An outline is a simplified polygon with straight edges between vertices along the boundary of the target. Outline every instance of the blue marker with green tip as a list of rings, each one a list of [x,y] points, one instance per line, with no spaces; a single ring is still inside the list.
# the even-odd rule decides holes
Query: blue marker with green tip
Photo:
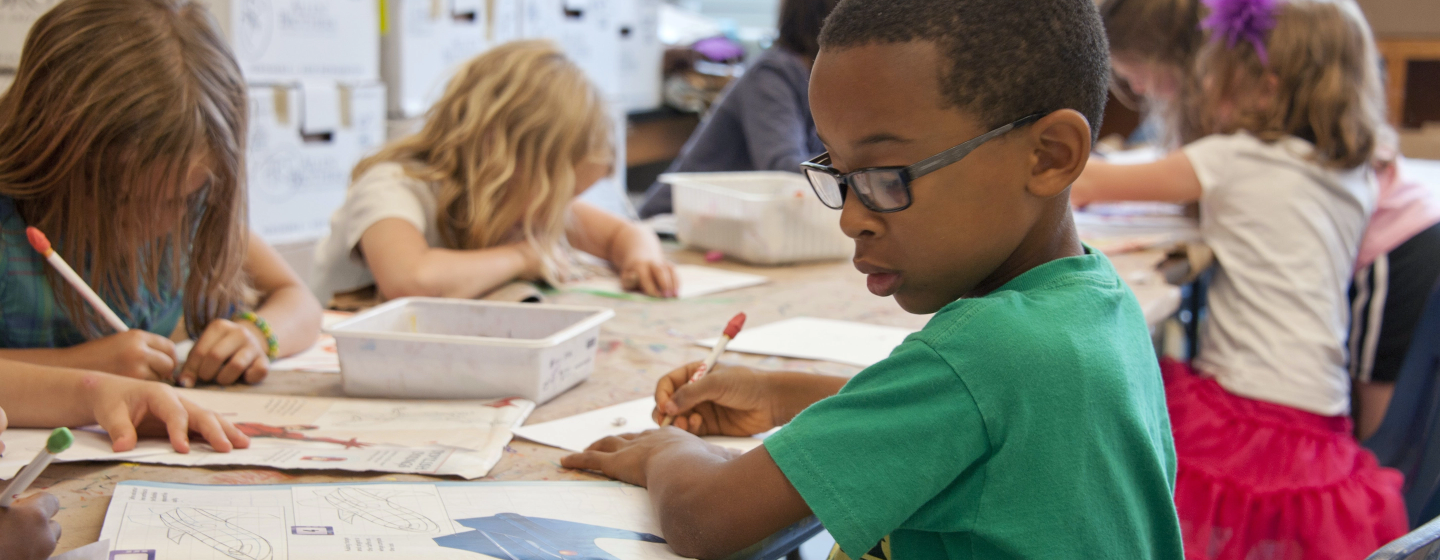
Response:
[[[47,441],[46,448],[12,480],[0,497],[0,507],[9,507],[14,500],[29,487],[38,476],[50,463],[57,454],[69,448],[74,443],[74,437],[68,428],[62,427],[54,430]]]

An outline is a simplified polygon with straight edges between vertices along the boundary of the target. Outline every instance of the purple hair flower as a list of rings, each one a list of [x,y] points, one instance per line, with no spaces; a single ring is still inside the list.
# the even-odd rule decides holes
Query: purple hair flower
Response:
[[[1276,25],[1275,16],[1277,0],[1202,0],[1211,9],[1211,13],[1201,24],[1202,29],[1213,31],[1216,41],[1222,35],[1226,38],[1228,47],[1233,49],[1241,40],[1247,41],[1253,45],[1262,64],[1268,65],[1268,57],[1265,45],[1267,35]]]

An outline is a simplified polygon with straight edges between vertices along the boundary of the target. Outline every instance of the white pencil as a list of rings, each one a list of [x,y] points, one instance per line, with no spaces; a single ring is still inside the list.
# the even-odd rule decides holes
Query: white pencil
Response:
[[[104,319],[118,333],[130,330],[98,295],[68,264],[60,255],[54,251],[45,234],[33,227],[27,227],[26,231],[29,242],[36,251],[44,256],[47,260],[82,296]]]
[[[54,430],[47,441],[46,447],[39,452],[34,460],[21,470],[15,478],[8,484],[0,498],[0,507],[8,508],[21,493],[25,492],[42,471],[47,467],[57,454],[67,449],[73,444],[74,438],[68,428],[62,427]]]
[[[728,344],[739,332],[743,327],[746,317],[743,311],[732,318],[710,353],[691,377],[690,383],[698,382],[714,367],[719,358],[724,352]],[[661,423],[662,427],[669,426],[673,423],[674,417],[666,416]]]

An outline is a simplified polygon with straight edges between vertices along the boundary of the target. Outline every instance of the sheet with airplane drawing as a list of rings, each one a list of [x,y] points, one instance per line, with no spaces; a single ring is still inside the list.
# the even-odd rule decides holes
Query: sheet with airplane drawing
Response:
[[[105,516],[100,540],[110,539],[110,559],[161,560],[180,558],[199,560],[312,560],[364,553],[371,557],[422,558],[428,560],[473,559],[486,557],[527,559],[582,558],[597,560],[659,560],[680,558],[666,545],[644,489],[615,482],[424,483],[420,482],[244,486],[189,485],[127,480],[117,485]]]
[[[113,453],[108,435],[97,427],[77,429],[75,446],[58,456],[57,461],[118,461],[187,466],[228,465],[251,465],[285,469],[328,469],[449,475],[471,478],[484,477],[499,459],[516,426],[521,425],[535,406],[531,401],[515,398],[467,401],[418,401],[318,398],[200,390],[180,390],[184,396],[224,415],[251,438],[251,448],[218,454],[203,444],[194,445],[190,454],[175,453],[166,439],[144,439],[133,452]],[[0,461],[0,477],[11,478],[43,446],[50,431],[15,429],[0,434],[8,450]]]

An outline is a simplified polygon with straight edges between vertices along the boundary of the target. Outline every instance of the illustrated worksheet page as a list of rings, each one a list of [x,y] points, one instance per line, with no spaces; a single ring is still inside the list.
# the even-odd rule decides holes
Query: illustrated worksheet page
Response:
[[[645,489],[616,482],[392,483],[237,486],[187,485],[127,480],[117,485],[105,517],[100,540],[110,540],[109,560],[320,560],[354,556],[434,559],[525,559],[659,560],[679,558],[663,540]]]

